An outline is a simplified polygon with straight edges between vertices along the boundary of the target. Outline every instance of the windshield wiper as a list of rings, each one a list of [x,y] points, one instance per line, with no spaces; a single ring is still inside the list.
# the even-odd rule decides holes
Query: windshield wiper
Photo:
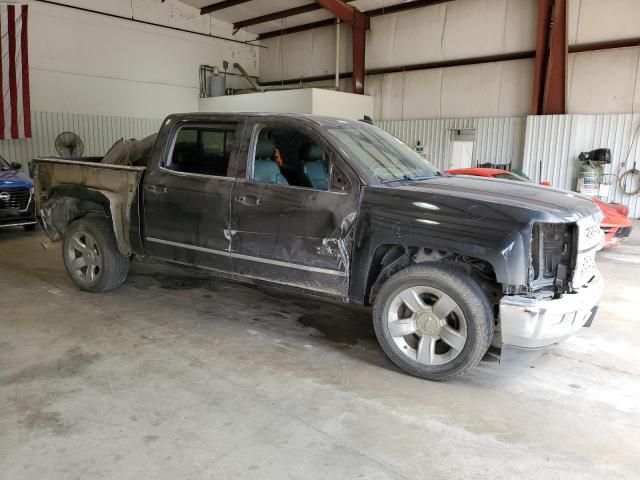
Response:
[[[381,181],[385,184],[397,181],[416,181],[432,179],[442,175],[442,174],[438,172],[434,174],[426,176],[412,176],[405,174],[403,176]]]

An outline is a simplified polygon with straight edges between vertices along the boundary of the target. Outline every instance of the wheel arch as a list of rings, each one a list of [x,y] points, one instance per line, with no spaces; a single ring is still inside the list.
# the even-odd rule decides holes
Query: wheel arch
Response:
[[[373,303],[381,286],[391,275],[408,266],[431,263],[439,263],[446,260],[451,264],[456,265],[472,264],[474,262],[481,262],[489,268],[485,273],[494,278],[495,284],[502,284],[504,280],[504,265],[489,256],[485,258],[471,254],[470,249],[443,249],[432,246],[412,246],[400,244],[379,244],[371,256],[367,270],[365,291],[363,303],[369,305]]]
[[[39,218],[43,228],[52,240],[56,241],[61,239],[66,232],[70,223],[80,218],[93,215],[100,216],[108,218],[112,226],[120,253],[127,256],[133,252],[128,239],[128,227],[122,211],[122,200],[119,195],[108,191],[72,185],[60,185],[51,190],[39,213]]]

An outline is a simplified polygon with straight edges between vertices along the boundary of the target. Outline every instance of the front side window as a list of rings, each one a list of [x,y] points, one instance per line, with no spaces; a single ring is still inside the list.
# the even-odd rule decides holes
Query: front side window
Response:
[[[329,133],[338,140],[349,153],[351,157],[383,182],[387,182],[399,180],[417,180],[437,176],[441,173],[433,165],[423,158],[410,147],[400,140],[379,128],[362,122],[358,122],[339,127],[329,128]]]
[[[254,152],[252,179],[256,182],[294,186],[326,191],[329,187],[330,167],[328,156],[321,146],[307,134],[299,130],[286,127],[263,127],[258,131]]]
[[[195,126],[187,125],[180,128],[177,132],[173,149],[170,157],[165,167],[175,171],[189,173],[217,176],[228,176],[228,170],[236,128],[234,123],[201,126]]]

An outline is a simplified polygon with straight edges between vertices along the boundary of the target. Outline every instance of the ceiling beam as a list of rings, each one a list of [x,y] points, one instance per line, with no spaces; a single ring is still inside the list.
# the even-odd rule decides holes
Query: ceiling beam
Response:
[[[310,30],[333,25],[337,22],[335,18],[328,19],[301,25],[297,26],[288,27],[277,30],[266,32],[258,35],[257,40],[262,40],[276,37]]]
[[[314,11],[324,8],[318,3],[312,3],[305,5],[283,10],[260,16],[240,21],[233,23],[234,30],[236,30],[250,26],[256,25],[281,19]],[[345,3],[351,2],[356,0],[344,0]]]
[[[211,4],[200,9],[200,15],[209,14],[224,9],[239,5],[250,1],[252,0],[224,0],[219,2]]]
[[[414,9],[421,8],[444,3],[447,3],[454,0],[416,0],[407,2],[366,11],[364,13],[372,17],[390,14]]]
[[[318,4],[335,15],[338,18],[342,21],[352,24],[357,16],[363,14],[359,10],[347,4],[341,0],[316,0]]]
[[[454,0],[416,0],[386,7],[379,8],[363,12],[367,16],[372,17],[390,14],[445,3],[450,2]],[[270,31],[259,34],[257,40],[262,40],[288,34],[310,30],[325,26],[335,24],[334,20],[328,24],[326,21],[320,22],[315,22],[296,26],[285,29]]]

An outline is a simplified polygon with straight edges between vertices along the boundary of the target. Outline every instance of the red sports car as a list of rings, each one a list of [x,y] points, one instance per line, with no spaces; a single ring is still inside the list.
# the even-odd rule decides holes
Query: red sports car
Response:
[[[632,222],[627,218],[628,210],[622,205],[614,205],[606,203],[594,198],[594,202],[599,206],[604,215],[604,218],[601,223],[601,227],[605,234],[604,248],[619,246],[623,240],[629,237],[633,226]],[[526,176],[500,169],[488,168],[466,168],[462,169],[452,169],[445,172],[454,175],[468,175],[518,181],[531,182],[531,180]],[[550,182],[542,182],[541,185],[550,186]]]

